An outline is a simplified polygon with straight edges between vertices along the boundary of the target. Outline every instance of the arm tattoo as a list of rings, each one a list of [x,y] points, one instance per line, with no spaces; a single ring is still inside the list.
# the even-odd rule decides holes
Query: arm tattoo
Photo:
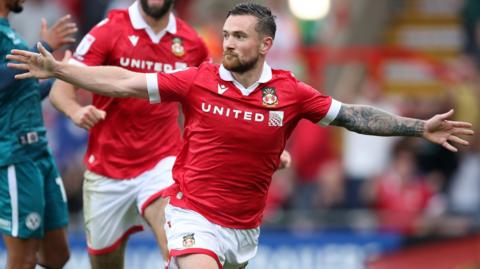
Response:
[[[335,120],[330,124],[332,125],[344,127],[351,131],[352,131],[362,134],[382,136],[422,136],[425,122],[422,120],[402,117],[388,113],[379,109],[370,106],[360,105],[354,105],[342,104],[340,111]]]

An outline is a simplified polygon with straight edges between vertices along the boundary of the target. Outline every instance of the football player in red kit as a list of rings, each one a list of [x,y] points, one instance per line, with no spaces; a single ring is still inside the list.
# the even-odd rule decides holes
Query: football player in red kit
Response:
[[[83,205],[88,251],[93,268],[123,268],[124,249],[129,234],[143,229],[144,218],[151,227],[162,249],[164,258],[168,256],[163,228],[163,217],[160,198],[162,190],[173,183],[171,172],[175,158],[181,145],[181,133],[178,124],[178,104],[168,103],[152,107],[147,101],[134,98],[120,99],[93,94],[93,105],[81,106],[76,100],[74,86],[65,82],[57,80],[50,94],[50,99],[54,106],[69,117],[76,125],[89,130],[89,139],[84,161],[87,168],[83,189]],[[137,72],[170,72],[190,66],[197,66],[209,58],[206,46],[191,27],[172,13],[173,0],[140,0],[133,3],[128,9],[111,11],[106,18],[97,25],[86,35],[78,46],[71,62],[81,66],[115,65]]]

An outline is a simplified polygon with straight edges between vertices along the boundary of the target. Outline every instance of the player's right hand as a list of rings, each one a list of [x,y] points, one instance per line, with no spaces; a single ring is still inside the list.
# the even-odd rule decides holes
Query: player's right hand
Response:
[[[39,41],[37,47],[40,53],[36,53],[24,50],[19,50],[15,49],[10,52],[5,58],[11,61],[7,65],[8,67],[27,71],[26,73],[19,74],[15,75],[15,79],[25,79],[34,77],[39,79],[43,79],[53,77],[55,69],[58,68],[59,62],[56,61],[52,55],[52,54],[47,51]]]
[[[71,44],[75,42],[75,38],[73,36],[78,30],[78,29],[75,23],[71,21],[71,15],[66,15],[58,20],[53,26],[49,28],[45,19],[43,18],[41,22],[41,28],[40,35],[43,40],[54,50],[55,50],[65,45]]]
[[[71,117],[72,121],[78,126],[87,130],[91,129],[94,126],[100,121],[105,119],[106,115],[106,111],[99,109],[92,105],[89,105],[82,107],[76,111],[75,112]]]

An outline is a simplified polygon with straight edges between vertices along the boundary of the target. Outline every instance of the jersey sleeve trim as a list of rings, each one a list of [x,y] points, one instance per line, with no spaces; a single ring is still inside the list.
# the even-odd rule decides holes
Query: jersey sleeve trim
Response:
[[[337,116],[339,112],[342,105],[342,103],[332,98],[331,104],[329,109],[327,113],[323,118],[323,119],[319,121],[319,124],[323,126],[328,126]]]
[[[159,103],[161,102],[158,84],[158,78],[156,73],[147,73],[146,76],[147,86],[149,98],[150,103]]]

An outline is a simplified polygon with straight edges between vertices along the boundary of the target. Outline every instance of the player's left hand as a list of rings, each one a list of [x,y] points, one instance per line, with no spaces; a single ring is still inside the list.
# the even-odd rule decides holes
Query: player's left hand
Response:
[[[15,75],[15,79],[23,79],[35,77],[41,79],[49,78],[54,76],[54,71],[60,63],[55,60],[52,54],[45,49],[39,41],[37,47],[40,53],[40,54],[24,50],[13,50],[5,57],[9,60],[19,62],[17,63],[9,63],[6,65],[10,68],[29,71],[22,74]]]
[[[41,24],[41,28],[40,35],[43,40],[54,50],[55,50],[65,45],[71,44],[75,42],[75,38],[73,36],[78,30],[76,23],[72,22],[70,15],[66,15],[58,20],[52,27],[48,28],[46,20],[42,17]]]
[[[472,124],[467,122],[454,121],[446,120],[453,115],[454,112],[453,109],[443,114],[438,114],[427,120],[425,124],[425,129],[423,133],[423,137],[431,142],[436,143],[441,145],[448,150],[453,152],[457,152],[459,150],[451,144],[452,142],[457,143],[461,145],[469,145],[469,142],[459,137],[459,135],[473,135]]]
[[[290,153],[286,150],[284,150],[281,155],[280,158],[280,163],[278,168],[277,169],[277,170],[290,167],[291,165],[292,159]]]

